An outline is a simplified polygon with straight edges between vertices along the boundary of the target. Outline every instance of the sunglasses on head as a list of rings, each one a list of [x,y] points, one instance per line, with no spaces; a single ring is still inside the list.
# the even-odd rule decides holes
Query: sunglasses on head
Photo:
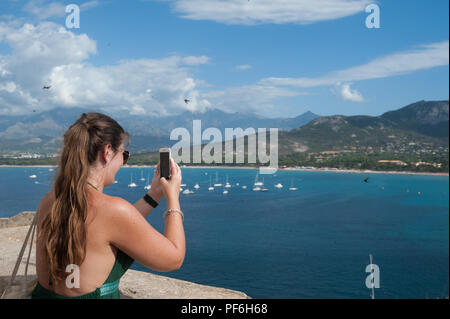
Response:
[[[126,150],[124,150],[123,153],[123,165],[125,165],[129,159],[130,157],[130,152]]]

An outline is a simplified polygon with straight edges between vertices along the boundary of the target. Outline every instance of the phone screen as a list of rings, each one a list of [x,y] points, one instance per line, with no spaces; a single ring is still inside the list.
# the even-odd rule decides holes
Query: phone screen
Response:
[[[161,149],[160,152],[160,177],[165,177],[167,180],[170,176],[170,168],[169,164],[170,152],[168,149]]]

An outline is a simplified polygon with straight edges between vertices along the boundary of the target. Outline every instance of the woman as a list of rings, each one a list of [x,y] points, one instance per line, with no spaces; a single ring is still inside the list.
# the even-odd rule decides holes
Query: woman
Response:
[[[181,180],[181,169],[171,158],[170,164],[171,176],[169,180],[159,177],[159,162],[156,168],[151,187],[146,196],[133,205],[123,199],[104,194],[103,189],[114,182],[116,173],[129,157],[129,152],[124,149],[128,135],[116,121],[105,115],[97,113],[88,113],[81,116],[68,130],[64,135],[63,145],[58,172],[53,190],[44,196],[37,211],[37,235],[36,263],[38,283],[32,294],[32,298],[120,298],[118,287],[120,278],[135,260],[147,267],[160,272],[172,271],[181,268],[185,254],[185,236],[183,226],[183,215],[180,209],[179,196]],[[164,213],[165,223],[164,235],[155,230],[145,219],[151,210],[165,195],[168,212]]]

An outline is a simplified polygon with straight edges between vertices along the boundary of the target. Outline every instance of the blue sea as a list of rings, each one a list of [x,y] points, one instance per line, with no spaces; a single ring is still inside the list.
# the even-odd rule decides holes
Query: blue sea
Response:
[[[375,289],[375,298],[441,298],[449,296],[449,181],[447,176],[405,175],[367,173],[362,174],[308,171],[279,171],[273,175],[259,175],[259,180],[269,189],[266,193],[252,191],[257,169],[182,168],[183,182],[196,193],[180,195],[181,206],[184,213],[187,248],[185,260],[181,269],[167,273],[156,273],[135,262],[132,268],[207,285],[222,287],[242,291],[254,298],[369,298],[371,291],[366,286],[366,267],[369,263],[369,254],[373,254],[373,263],[379,266],[381,287]],[[42,197],[51,187],[55,172],[43,167],[1,167],[0,172],[0,217],[8,217],[24,211],[35,211]],[[106,193],[124,198],[133,203],[144,195],[146,181],[140,181],[141,176],[153,175],[153,168],[131,168],[123,167],[115,177],[120,182],[105,189]],[[146,220],[163,234],[164,226],[162,216],[165,206],[164,199]],[[223,188],[208,191],[210,176],[224,185],[227,177],[231,187],[228,194],[222,194]],[[132,176],[138,187],[127,188]],[[273,186],[280,182],[284,188],[278,189]],[[291,185],[297,187],[296,191],[287,190]],[[197,191],[192,187],[197,183],[201,186]]]

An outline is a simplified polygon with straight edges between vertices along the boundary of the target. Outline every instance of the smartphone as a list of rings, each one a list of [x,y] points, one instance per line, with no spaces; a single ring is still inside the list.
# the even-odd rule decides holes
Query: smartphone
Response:
[[[160,148],[159,152],[160,154],[160,177],[165,177],[163,178],[169,179],[170,177],[170,165],[169,161],[171,157],[171,153],[170,148]]]

